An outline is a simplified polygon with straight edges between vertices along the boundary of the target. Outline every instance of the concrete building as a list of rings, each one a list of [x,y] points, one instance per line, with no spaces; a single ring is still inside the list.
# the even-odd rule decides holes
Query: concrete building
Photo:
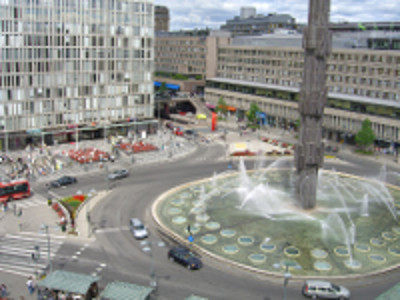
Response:
[[[299,117],[297,105],[303,73],[304,52],[301,46],[301,37],[289,36],[285,37],[270,35],[266,37],[248,38],[240,37],[235,38],[230,45],[219,47],[217,57],[217,74],[215,78],[208,78],[205,89],[205,101],[216,106],[220,97],[223,97],[226,103],[237,108],[239,119],[249,108],[251,103],[255,102],[266,115],[266,121],[271,126],[293,127]],[[372,126],[378,139],[386,140],[393,142],[400,143],[400,51],[380,51],[366,48],[354,48],[350,41],[355,40],[353,36],[345,37],[341,35],[333,39],[333,49],[328,62],[327,78],[328,94],[328,103],[325,109],[324,124],[324,133],[326,138],[352,142],[356,133],[360,130],[362,122],[367,118],[372,122]],[[366,45],[367,36],[360,40],[360,45]]]
[[[55,137],[52,132],[73,128],[90,126],[94,128],[133,119],[145,120],[153,117],[153,85],[154,31],[154,6],[151,0],[132,1],[113,0],[93,1],[84,0],[72,1],[16,1],[0,1],[0,57],[0,105],[1,149],[23,146],[28,135],[38,134],[50,144]]]
[[[165,82],[172,88],[176,90],[188,92],[202,92],[205,84],[205,79],[215,77],[217,68],[216,67],[217,49],[222,46],[230,44],[230,34],[226,32],[203,30],[195,30],[193,31],[187,31],[163,33],[157,33],[155,43],[155,77],[156,85]]]
[[[170,27],[170,22],[169,9],[165,6],[157,6],[159,5],[155,6],[155,13],[154,11],[155,17],[155,25],[154,29],[157,33],[157,31],[161,31],[168,32]]]
[[[245,7],[241,7],[240,12],[240,18],[242,19],[246,19],[252,17],[254,17],[256,14],[256,9],[255,7],[247,6]]]
[[[242,7],[240,16],[241,17],[237,16],[230,20],[227,20],[225,24],[220,27],[221,30],[231,32],[233,36],[248,35],[257,35],[271,33],[278,29],[289,29],[291,30],[296,29],[296,23],[295,18],[287,14],[281,14],[271,13],[267,15],[260,15],[256,14],[256,9],[253,7]]]

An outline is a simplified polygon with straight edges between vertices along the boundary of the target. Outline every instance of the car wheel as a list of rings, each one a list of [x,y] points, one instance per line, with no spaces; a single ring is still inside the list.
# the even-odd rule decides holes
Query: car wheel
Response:
[[[188,264],[187,267],[188,270],[191,270],[192,268],[190,264]]]

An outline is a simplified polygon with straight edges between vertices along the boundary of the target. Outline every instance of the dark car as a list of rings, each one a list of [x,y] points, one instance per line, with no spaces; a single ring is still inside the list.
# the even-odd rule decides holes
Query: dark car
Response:
[[[107,175],[108,180],[112,180],[121,179],[127,177],[129,175],[129,171],[126,169],[121,169],[113,171]]]
[[[63,176],[56,180],[51,182],[51,186],[54,187],[59,187],[72,184],[75,183],[77,183],[77,179],[75,177],[69,176]]]
[[[199,269],[202,267],[202,263],[200,259],[195,256],[191,251],[185,248],[181,247],[177,247],[169,250],[168,255],[168,260],[176,262],[184,266],[188,269],[190,270]]]

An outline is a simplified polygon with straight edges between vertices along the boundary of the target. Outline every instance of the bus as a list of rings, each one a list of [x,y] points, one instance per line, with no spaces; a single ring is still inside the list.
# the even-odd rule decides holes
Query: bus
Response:
[[[19,200],[23,198],[30,197],[31,195],[31,191],[29,181],[26,179],[17,179],[12,181],[4,182],[0,182],[0,202],[5,203],[3,202],[8,202],[14,200]]]

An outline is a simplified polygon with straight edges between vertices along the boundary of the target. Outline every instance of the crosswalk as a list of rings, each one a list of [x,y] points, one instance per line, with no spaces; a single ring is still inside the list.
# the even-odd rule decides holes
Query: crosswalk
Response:
[[[33,196],[31,198],[20,200],[16,200],[11,203],[10,202],[9,208],[12,209],[13,209],[13,205],[15,205],[17,209],[26,209],[43,205],[47,205],[47,200],[41,197],[37,197]]]
[[[48,267],[49,259],[52,260],[63,243],[65,238],[64,236],[59,236],[30,232],[23,232],[16,234],[7,234],[1,237],[0,238],[0,271],[27,277],[35,274],[39,274]]]

